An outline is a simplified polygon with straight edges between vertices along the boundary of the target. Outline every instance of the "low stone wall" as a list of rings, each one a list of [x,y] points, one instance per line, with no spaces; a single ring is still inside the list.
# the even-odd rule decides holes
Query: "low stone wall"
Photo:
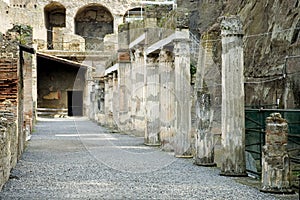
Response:
[[[17,124],[13,113],[6,111],[0,111],[0,191],[5,183],[9,178],[10,172],[12,168],[16,165],[18,157],[18,145],[17,128]]]

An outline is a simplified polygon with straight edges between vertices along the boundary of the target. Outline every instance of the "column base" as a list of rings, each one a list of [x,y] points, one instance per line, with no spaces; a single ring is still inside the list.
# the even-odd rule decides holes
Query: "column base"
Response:
[[[227,172],[220,172],[219,176],[220,175],[221,176],[236,177],[248,177],[248,174],[246,173],[241,173]]]
[[[175,155],[176,158],[186,158],[189,159],[194,157],[191,155]]]
[[[144,145],[149,146],[157,147],[162,145],[159,143],[155,144],[149,143],[144,143]]]
[[[280,188],[282,189],[272,188],[264,188],[260,189],[260,191],[266,193],[281,194],[295,194],[295,191],[291,189],[284,189]]]
[[[215,163],[204,163],[194,162],[194,164],[198,166],[209,167],[215,167],[218,165]]]

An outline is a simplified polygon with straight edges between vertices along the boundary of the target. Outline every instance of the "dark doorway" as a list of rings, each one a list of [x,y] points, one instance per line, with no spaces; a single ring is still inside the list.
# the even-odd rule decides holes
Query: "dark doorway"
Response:
[[[44,12],[45,24],[47,31],[47,49],[56,49],[55,47],[59,46],[59,42],[58,44],[57,41],[53,41],[56,36],[56,40],[62,41],[61,40],[61,38],[57,38],[59,34],[53,29],[56,27],[66,27],[66,8],[61,4],[57,2],[51,2],[51,3],[45,6],[44,8]]]
[[[83,92],[81,91],[68,91],[68,116],[82,116],[83,114]]]

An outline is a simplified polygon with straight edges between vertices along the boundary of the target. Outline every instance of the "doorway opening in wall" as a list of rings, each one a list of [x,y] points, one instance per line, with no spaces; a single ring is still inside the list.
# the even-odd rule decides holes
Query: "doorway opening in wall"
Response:
[[[83,116],[83,91],[67,91],[68,105],[68,116]]]

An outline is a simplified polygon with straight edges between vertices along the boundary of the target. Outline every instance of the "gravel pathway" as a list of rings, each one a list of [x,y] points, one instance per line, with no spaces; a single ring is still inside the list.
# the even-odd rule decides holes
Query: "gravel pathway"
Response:
[[[127,135],[109,133],[105,128],[83,118],[75,118],[73,119],[41,119],[37,124],[31,140],[17,166],[12,172],[11,178],[4,187],[0,195],[0,199],[99,199],[221,199],[255,200],[280,199],[298,199],[298,195],[274,195],[259,192],[257,188],[244,185],[239,183],[242,179],[219,176],[219,169],[195,166],[192,159],[177,159],[170,153],[163,152],[158,148],[143,146],[143,139]],[[251,182],[250,178],[246,178]]]

